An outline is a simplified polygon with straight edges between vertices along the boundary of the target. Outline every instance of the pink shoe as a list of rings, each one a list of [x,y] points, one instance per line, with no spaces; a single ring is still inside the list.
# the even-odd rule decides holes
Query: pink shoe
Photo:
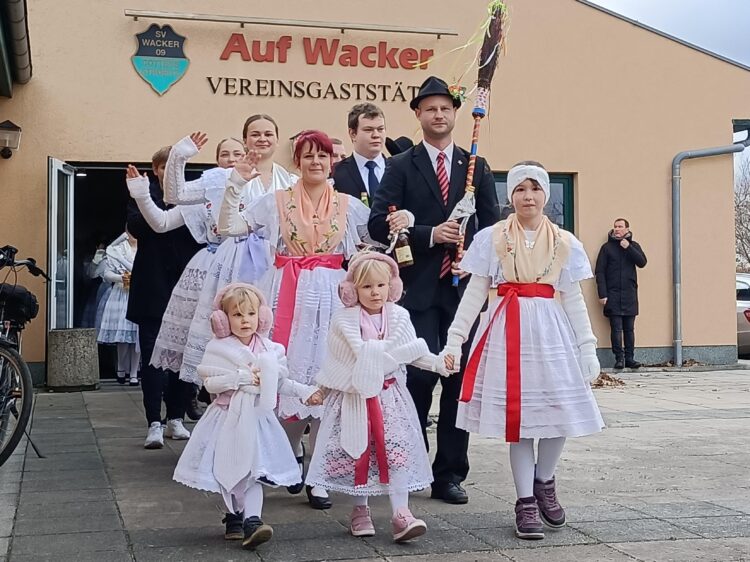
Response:
[[[350,516],[350,533],[356,537],[370,537],[375,535],[375,529],[370,514],[369,506],[355,506]]]
[[[422,535],[426,532],[426,524],[421,520],[414,517],[408,508],[399,508],[396,512],[392,519],[393,538],[395,542],[404,542]]]

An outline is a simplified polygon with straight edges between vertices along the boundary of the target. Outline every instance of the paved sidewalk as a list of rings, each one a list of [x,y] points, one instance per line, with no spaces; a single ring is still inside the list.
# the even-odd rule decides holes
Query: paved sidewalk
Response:
[[[408,562],[446,560],[458,562],[506,560],[603,561],[750,561],[750,492],[748,430],[750,419],[750,371],[626,375],[626,386],[595,391],[609,428],[600,435],[568,441],[557,476],[562,504],[567,507],[569,526],[559,531],[548,531],[544,541],[526,542],[515,539],[512,529],[513,487],[504,442],[472,437],[468,506],[451,506],[428,498],[425,492],[413,495],[413,511],[428,522],[428,534],[408,545],[394,545],[390,539],[388,499],[373,500],[377,537],[363,540],[348,536],[345,527],[350,507],[344,498],[334,495],[334,508],[327,512],[311,511],[303,498],[276,489],[267,493],[263,519],[274,526],[275,538],[253,554],[223,540],[219,497],[190,490],[171,481],[171,473],[184,443],[170,440],[162,451],[145,451],[142,446],[145,434],[140,391],[107,384],[98,393],[38,394],[32,436],[47,458],[38,460],[31,449],[21,450],[0,470],[0,562],[36,560],[77,561],[258,560],[287,562],[329,560],[348,560]]]

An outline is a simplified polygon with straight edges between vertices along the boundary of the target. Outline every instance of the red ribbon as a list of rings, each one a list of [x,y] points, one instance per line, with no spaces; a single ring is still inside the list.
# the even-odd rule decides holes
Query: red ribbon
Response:
[[[506,353],[506,441],[515,443],[520,440],[521,399],[520,312],[518,297],[535,297],[554,298],[554,289],[552,285],[536,283],[504,283],[498,286],[497,294],[503,297],[469,359],[464,375],[460,398],[460,402],[469,402],[472,397],[478,369],[489,334],[492,327],[502,309],[507,307],[505,319]]]
[[[342,269],[344,256],[340,254],[325,254],[299,257],[295,256],[284,256],[277,254],[274,263],[275,267],[283,270],[274,321],[272,340],[283,345],[287,349],[289,341],[294,312],[299,275],[302,270],[312,270],[319,267],[334,269]]]
[[[379,480],[381,484],[389,484],[389,471],[385,443],[383,415],[378,395],[370,398],[366,399],[366,403],[368,420],[368,446],[364,453],[355,461],[355,486],[363,486],[367,484],[369,470],[370,450],[370,443],[374,444],[377,464],[379,471]],[[389,388],[397,379],[393,378],[384,381],[383,390]]]

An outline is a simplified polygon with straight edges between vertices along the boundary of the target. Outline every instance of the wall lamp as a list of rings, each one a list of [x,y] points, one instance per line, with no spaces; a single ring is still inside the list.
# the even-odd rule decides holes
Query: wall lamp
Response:
[[[20,145],[20,141],[22,130],[19,126],[8,120],[0,123],[0,157],[7,159],[11,158],[13,150],[18,150]]]

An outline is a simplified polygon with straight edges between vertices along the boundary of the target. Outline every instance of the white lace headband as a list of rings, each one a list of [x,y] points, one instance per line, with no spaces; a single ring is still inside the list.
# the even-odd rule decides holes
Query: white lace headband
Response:
[[[508,172],[507,181],[507,193],[508,201],[512,202],[512,194],[516,187],[526,179],[531,179],[538,182],[545,194],[545,205],[550,197],[550,188],[549,175],[543,168],[532,165],[517,165]]]

